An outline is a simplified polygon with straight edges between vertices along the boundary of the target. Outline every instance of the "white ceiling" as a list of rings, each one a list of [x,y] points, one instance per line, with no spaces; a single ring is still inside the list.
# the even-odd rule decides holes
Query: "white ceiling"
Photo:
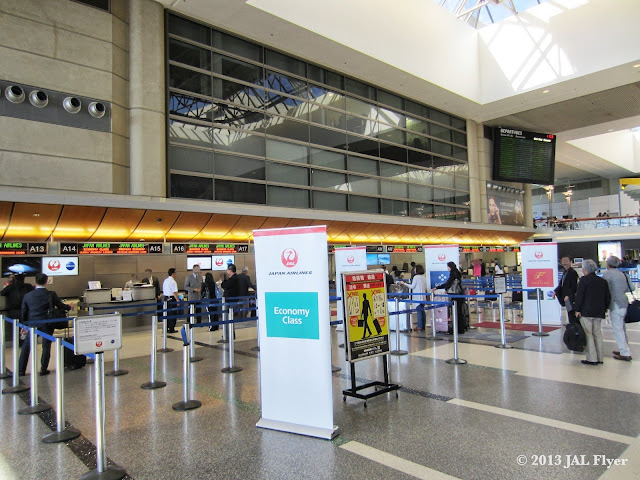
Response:
[[[553,0],[477,31],[429,0],[403,0],[401,9],[397,3],[380,0],[325,0],[321,3],[289,0],[160,0],[166,7],[214,26],[343,73],[454,114],[490,125],[502,125],[558,134],[556,178],[578,180],[598,176],[614,178],[639,174],[640,158],[621,162],[606,152],[620,150],[616,143],[621,137],[607,134],[640,126],[640,67],[640,31],[636,23],[640,15],[640,0]]]

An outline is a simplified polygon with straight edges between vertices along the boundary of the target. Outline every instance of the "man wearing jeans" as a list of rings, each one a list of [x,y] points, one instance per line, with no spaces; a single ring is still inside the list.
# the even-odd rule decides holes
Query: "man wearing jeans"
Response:
[[[579,280],[575,305],[576,317],[579,318],[586,335],[586,353],[587,359],[580,362],[589,365],[597,365],[603,363],[603,350],[601,326],[601,322],[605,317],[605,313],[611,302],[611,296],[607,282],[596,275],[597,265],[593,260],[588,259],[583,262],[583,277]]]
[[[615,339],[618,345],[618,350],[613,352],[614,358],[623,361],[631,361],[632,359],[627,337],[624,320],[628,305],[628,301],[626,293],[631,291],[630,283],[624,273],[618,270],[620,263],[620,258],[611,256],[606,259],[607,270],[601,277],[607,281],[612,298],[609,307],[611,321]]]

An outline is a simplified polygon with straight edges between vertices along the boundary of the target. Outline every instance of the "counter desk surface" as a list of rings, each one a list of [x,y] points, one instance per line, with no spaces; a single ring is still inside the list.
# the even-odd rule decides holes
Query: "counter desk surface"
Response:
[[[113,300],[109,302],[93,303],[87,303],[83,301],[78,303],[78,316],[85,316],[89,315],[89,308],[93,308],[93,313],[97,315],[113,313],[117,311],[123,315],[122,327],[124,332],[140,330],[151,325],[153,311],[163,308],[160,302],[157,307],[153,307],[154,300],[135,300],[129,301],[117,300]]]

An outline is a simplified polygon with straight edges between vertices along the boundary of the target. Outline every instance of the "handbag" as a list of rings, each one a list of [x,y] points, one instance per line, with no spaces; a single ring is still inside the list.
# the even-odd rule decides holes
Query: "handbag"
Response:
[[[627,281],[633,300],[628,306],[624,320],[625,323],[635,323],[640,322],[640,300],[636,299],[628,277],[627,276]]]
[[[67,310],[60,309],[53,304],[53,300],[52,293],[48,291],[49,302],[49,306],[47,312],[47,318],[52,319],[67,318]],[[63,320],[49,324],[53,329],[64,329],[68,328],[68,320]]]

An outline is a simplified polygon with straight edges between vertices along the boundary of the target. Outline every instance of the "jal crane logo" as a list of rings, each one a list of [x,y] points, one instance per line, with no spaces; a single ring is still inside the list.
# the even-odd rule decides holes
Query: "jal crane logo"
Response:
[[[544,255],[542,251],[536,251],[535,254],[534,253],[536,259],[540,259],[543,258]]]
[[[215,262],[216,266],[218,266],[219,267],[223,265],[224,261],[222,258],[216,258]]]
[[[48,269],[51,271],[57,271],[60,269],[61,265],[60,261],[55,259],[54,260],[50,260],[47,265]]]
[[[298,262],[298,255],[295,249],[290,248],[286,248],[281,255],[281,260],[284,266],[288,268],[294,267]]]
[[[438,260],[441,261],[445,261],[446,259],[446,254],[442,253],[440,254],[438,254]]]
[[[355,257],[353,255],[349,255],[347,258],[347,263],[352,264],[355,262]]]

